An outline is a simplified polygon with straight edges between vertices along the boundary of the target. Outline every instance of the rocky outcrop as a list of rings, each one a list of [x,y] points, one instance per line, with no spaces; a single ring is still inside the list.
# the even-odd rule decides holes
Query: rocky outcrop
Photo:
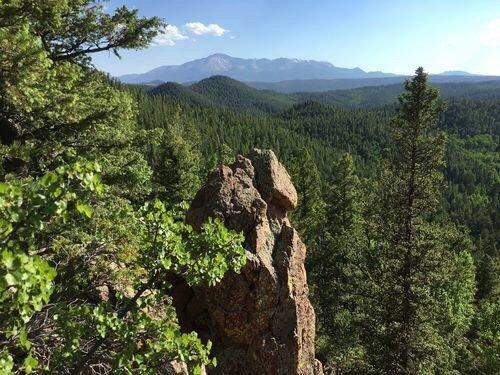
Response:
[[[320,363],[315,360],[314,342],[315,334],[315,314],[308,297],[308,290],[304,265],[306,249],[287,217],[287,212],[297,206],[297,193],[286,170],[272,151],[253,150],[247,157],[239,156],[233,166],[222,166],[212,173],[207,182],[196,195],[186,221],[198,229],[208,217],[219,217],[230,229],[245,233],[248,262],[239,274],[229,272],[217,286],[191,290],[186,284],[178,283],[173,292],[174,303],[177,309],[181,325],[185,330],[196,330],[203,338],[212,340],[218,363],[216,368],[207,370],[209,374],[305,374],[309,375],[322,373]]]

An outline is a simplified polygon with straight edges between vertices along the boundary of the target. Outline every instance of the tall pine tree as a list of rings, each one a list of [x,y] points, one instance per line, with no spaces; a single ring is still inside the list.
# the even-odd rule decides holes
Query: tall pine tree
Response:
[[[443,178],[440,170],[443,166],[444,136],[433,131],[441,109],[437,90],[427,85],[427,75],[422,68],[417,68],[414,78],[405,83],[405,91],[399,99],[399,108],[393,123],[393,137],[394,147],[391,157],[383,163],[378,182],[378,190],[367,264],[367,273],[371,282],[367,295],[366,305],[368,320],[366,326],[366,346],[370,363],[374,373],[395,374],[421,374],[444,373],[453,366],[455,359],[454,347],[459,338],[469,326],[474,292],[474,273],[468,236],[452,224],[441,222],[435,213],[439,207],[440,190]]]
[[[317,248],[321,239],[318,235],[324,222],[325,208],[325,203],[322,197],[322,180],[317,166],[312,155],[308,149],[303,148],[300,157],[293,160],[289,169],[292,175],[293,182],[297,189],[299,197],[299,204],[297,208],[293,213],[292,218],[300,233],[303,240],[310,248]]]

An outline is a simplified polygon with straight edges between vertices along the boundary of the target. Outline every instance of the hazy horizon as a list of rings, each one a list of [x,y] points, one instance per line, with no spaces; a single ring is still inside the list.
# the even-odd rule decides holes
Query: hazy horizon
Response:
[[[471,2],[455,2],[451,0],[428,0],[417,3],[393,0],[389,1],[317,1],[310,3],[294,0],[235,2],[224,0],[215,0],[208,2],[197,0],[173,0],[166,3],[150,0],[113,0],[103,3],[110,12],[122,5],[138,9],[140,16],[159,16],[169,23],[163,34],[156,38],[154,45],[145,50],[124,52],[121,60],[110,54],[104,53],[94,57],[95,66],[115,76],[132,73],[143,73],[162,65],[177,65],[217,53],[243,58],[294,58],[305,60],[326,61],[338,67],[351,68],[358,67],[366,71],[380,71],[398,74],[411,74],[419,64],[432,74],[448,71],[466,71],[474,74],[491,75],[500,75],[500,5],[498,0],[483,0]]]
[[[396,75],[408,76],[412,76],[417,66],[414,67],[412,71],[401,73],[384,70],[372,70],[364,69],[360,66],[342,66],[338,65],[333,62],[324,60],[309,59],[283,56],[273,58],[263,57],[247,57],[235,56],[220,52],[215,52],[208,55],[174,64],[160,64],[150,69],[143,71],[135,71],[117,75],[118,76],[130,74],[140,74],[150,72],[150,71],[163,66],[178,66],[197,60],[201,60],[214,55],[225,55],[234,58],[249,60],[273,60],[286,59],[304,61],[311,61],[329,63],[336,67],[341,68],[353,69],[358,68],[368,73],[375,72],[392,73]],[[467,73],[473,75],[496,76],[500,76],[500,72],[497,74],[479,73],[458,68],[456,69],[447,69],[440,71],[427,71],[430,75],[435,75],[452,72],[463,73]],[[114,56],[110,56],[112,59]],[[101,69],[106,71],[106,69]]]

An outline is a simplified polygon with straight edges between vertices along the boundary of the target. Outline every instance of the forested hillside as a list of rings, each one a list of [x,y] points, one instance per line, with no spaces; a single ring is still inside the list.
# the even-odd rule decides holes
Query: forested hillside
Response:
[[[276,82],[247,82],[248,86],[263,90],[270,90],[284,93],[307,92],[322,92],[334,90],[338,90],[351,89],[372,86],[383,86],[395,84],[401,84],[410,77],[406,76],[395,76],[393,77],[378,78],[346,79],[314,79],[308,80],[304,79],[298,80],[291,80]],[[496,76],[459,75],[456,75],[461,72],[449,72],[450,74],[429,75],[429,82],[432,84],[459,83],[467,83],[491,81],[499,81],[500,77]]]
[[[265,113],[278,111],[283,109],[294,102],[294,98],[268,91],[264,91],[256,90],[242,83],[227,77],[221,76],[216,76],[199,81],[189,86],[185,86],[175,83],[166,83],[154,88],[150,92],[151,95],[160,95],[169,98],[171,102],[179,103],[185,105],[198,105],[230,108],[234,110],[263,112]]]
[[[356,290],[367,286],[353,266],[362,261],[359,246],[364,240],[360,232],[366,231],[365,225],[373,225],[370,202],[375,196],[375,186],[380,183],[380,169],[393,147],[392,128],[397,106],[394,100],[401,91],[399,85],[326,93],[306,94],[282,111],[271,98],[268,113],[257,108],[247,98],[247,89],[233,95],[220,105],[198,105],[189,100],[184,102],[162,95],[161,90],[132,90],[139,103],[139,123],[147,127],[188,128],[178,152],[197,149],[201,159],[208,161],[201,169],[207,171],[220,162],[230,162],[236,153],[243,153],[254,147],[274,149],[292,173],[301,201],[293,219],[309,247],[309,271],[314,300],[320,326],[319,348],[330,368],[341,373],[378,373],[377,364],[373,364],[364,327],[367,323],[365,313],[360,312],[358,303],[362,298]],[[438,221],[454,226],[454,232],[465,236],[460,240],[449,237],[446,241],[462,241],[473,257],[475,267],[462,270],[464,278],[470,271],[475,273],[475,301],[462,328],[463,336],[454,338],[451,350],[455,358],[433,366],[456,369],[460,373],[494,373],[498,367],[498,331],[496,327],[499,312],[498,297],[498,270],[500,161],[499,156],[500,104],[496,82],[473,85],[452,84],[440,87],[449,99],[436,118],[436,131],[445,135],[444,164],[435,167],[444,174],[436,196],[440,202],[432,216]],[[234,96],[246,104],[246,112],[234,107]],[[184,176],[172,174],[171,181],[182,186]],[[169,124],[174,118],[185,126]],[[219,78],[215,77],[203,83],[220,82]],[[472,243],[466,246],[469,235]]]
[[[122,7],[109,14],[100,2],[89,0],[0,0],[0,374],[48,373],[67,374],[166,374],[173,360],[184,363],[191,374],[201,374],[204,367],[216,368],[217,361],[210,343],[195,332],[182,332],[171,298],[172,280],[179,277],[189,286],[213,287],[229,272],[239,272],[247,261],[243,234],[228,230],[220,220],[210,219],[196,231],[184,222],[186,208],[211,171],[256,147],[274,150],[291,175],[300,202],[291,219],[308,248],[307,263],[308,282],[317,320],[317,351],[327,374],[498,374],[500,370],[500,225],[497,218],[500,207],[500,87],[498,82],[429,85],[422,67],[405,84],[320,93],[281,94],[256,90],[226,77],[213,77],[189,86],[167,84],[156,87],[123,85],[93,67],[91,55],[105,50],[119,55],[122,50],[146,48],[166,25],[161,19],[140,17],[137,11]]]
[[[308,101],[313,101],[328,105],[333,105],[343,107],[362,107],[369,108],[393,104],[399,95],[403,92],[404,88],[402,84],[385,85],[343,90],[337,90],[321,92],[302,92],[286,94],[265,90],[258,90],[228,77],[220,76],[214,76],[188,86],[170,82],[160,85],[150,90],[151,95],[165,96],[173,102],[197,106],[215,106],[239,110],[270,113],[278,112],[293,104],[298,104]],[[463,83],[441,83],[434,85],[440,89],[441,96],[446,99],[500,100],[500,80],[494,81]],[[146,90],[149,86],[143,86]]]
[[[366,87],[355,89],[330,91],[322,93],[305,93],[299,96],[302,101],[306,99],[318,101],[327,104],[356,107],[372,107],[391,104],[395,102],[398,96],[402,94],[404,88],[400,83],[394,85],[384,86]],[[445,99],[500,100],[500,81],[492,81],[472,83],[439,83],[432,85],[440,89],[441,96]]]

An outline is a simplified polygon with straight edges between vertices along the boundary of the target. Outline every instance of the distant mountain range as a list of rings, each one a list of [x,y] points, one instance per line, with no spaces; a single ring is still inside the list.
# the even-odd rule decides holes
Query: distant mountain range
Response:
[[[242,81],[274,82],[286,80],[307,79],[356,79],[389,77],[396,76],[390,73],[376,72],[366,72],[359,68],[345,68],[337,67],[328,62],[282,58],[274,59],[245,59],[232,57],[224,54],[215,54],[205,58],[192,61],[179,65],[162,66],[142,74],[129,74],[118,77],[123,83],[147,83],[156,81],[185,83],[197,81],[215,75],[224,75]]]
[[[411,77],[407,76],[391,76],[393,77],[373,78],[349,79],[324,79],[302,80],[289,80],[277,82],[246,82],[246,84],[252,87],[263,90],[270,90],[283,93],[306,92],[321,92],[335,90],[353,89],[364,87],[383,86],[395,84],[399,84]],[[430,84],[453,83],[472,83],[490,81],[500,81],[500,76],[487,76],[468,74],[457,74],[460,72],[447,72],[429,76]],[[447,73],[458,73],[453,75]]]
[[[123,83],[138,84],[145,84],[156,86],[166,82],[174,82],[184,84],[192,84],[203,79],[218,75],[226,76],[244,82],[251,87],[285,93],[300,92],[317,92],[396,84],[402,82],[409,77],[385,72],[366,72],[359,68],[347,68],[337,67],[327,62],[282,58],[272,60],[268,59],[245,59],[232,57],[224,54],[215,54],[205,58],[195,60],[179,65],[162,66],[142,74],[129,74],[118,77]],[[446,71],[440,74],[430,76],[430,83],[478,82],[496,80],[500,80],[500,76],[481,76],[462,71]]]

